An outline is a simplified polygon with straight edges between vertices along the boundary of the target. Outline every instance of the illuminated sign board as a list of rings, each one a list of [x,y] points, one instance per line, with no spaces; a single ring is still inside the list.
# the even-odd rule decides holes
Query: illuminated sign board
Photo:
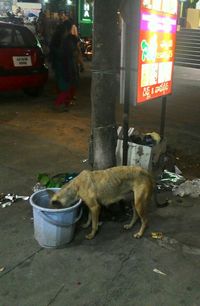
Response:
[[[136,99],[137,103],[143,102],[166,95],[171,94],[172,90],[172,78],[174,62],[176,37],[177,23],[177,9],[178,4],[176,0],[142,0],[140,6],[140,25],[138,59],[137,90],[137,94]]]
[[[84,23],[92,23],[93,18],[92,17],[92,4],[90,4],[85,0],[80,0],[79,3],[79,22]]]

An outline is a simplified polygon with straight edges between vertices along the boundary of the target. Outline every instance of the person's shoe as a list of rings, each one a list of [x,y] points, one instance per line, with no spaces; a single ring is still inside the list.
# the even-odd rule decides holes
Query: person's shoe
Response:
[[[69,105],[72,106],[74,106],[76,104],[75,101],[71,100]]]

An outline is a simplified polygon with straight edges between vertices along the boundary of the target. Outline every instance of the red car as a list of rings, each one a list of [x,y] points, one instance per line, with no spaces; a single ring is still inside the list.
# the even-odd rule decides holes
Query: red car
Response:
[[[29,29],[24,26],[8,23],[0,22],[0,92],[5,91],[20,90],[24,90],[25,93],[35,96],[39,94],[42,90],[48,78],[48,70],[45,64],[45,59],[39,42],[34,35]]]

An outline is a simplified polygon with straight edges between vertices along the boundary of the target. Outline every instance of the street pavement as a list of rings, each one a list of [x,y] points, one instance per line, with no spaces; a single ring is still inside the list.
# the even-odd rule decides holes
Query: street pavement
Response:
[[[0,306],[147,306],[200,306],[200,247],[199,228],[200,200],[187,197],[181,198],[175,197],[169,192],[162,196],[170,199],[169,207],[157,208],[152,199],[149,210],[149,226],[142,239],[138,240],[133,238],[133,234],[139,227],[139,223],[130,231],[123,230],[123,225],[130,217],[126,210],[122,216],[119,209],[113,207],[112,214],[102,215],[100,229],[94,240],[88,241],[84,238],[88,231],[82,229],[78,222],[73,241],[63,249],[52,249],[42,248],[34,238],[32,208],[28,201],[19,200],[11,206],[0,209]],[[42,97],[35,99],[28,97],[21,93],[8,93],[0,95],[0,180],[1,192],[22,195],[31,195],[39,173],[56,174],[78,172],[89,167],[87,162],[90,127],[91,104],[90,99],[90,71],[85,71],[82,75],[76,103],[67,112],[59,113],[54,111],[52,106],[55,96],[53,81],[50,81]],[[199,122],[200,71],[176,67],[174,77],[174,94],[168,99],[166,125],[166,136],[171,149],[175,152],[175,160],[185,176],[194,178],[199,176],[199,151],[200,145]],[[130,124],[143,131],[159,131],[160,119],[160,102],[154,101],[136,108],[131,107]],[[121,124],[122,116],[122,106],[117,105],[117,122]],[[157,231],[162,232],[163,239],[152,239],[151,233]]]

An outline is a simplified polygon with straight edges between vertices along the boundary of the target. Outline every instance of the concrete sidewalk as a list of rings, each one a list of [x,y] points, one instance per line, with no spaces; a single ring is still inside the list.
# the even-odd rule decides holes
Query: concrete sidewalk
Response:
[[[139,224],[131,231],[123,231],[123,224],[131,217],[126,214],[120,218],[115,211],[113,217],[102,218],[103,223],[95,239],[90,242],[83,238],[89,231],[81,229],[79,223],[73,241],[65,249],[42,249],[35,240],[33,234],[32,208],[27,201],[19,201],[11,206],[0,210],[0,269],[4,268],[0,273],[0,306],[147,306],[199,306],[200,294],[200,282],[199,278],[200,260],[199,220],[200,206],[200,199],[183,198],[182,202],[168,194],[172,202],[167,208],[157,209],[153,201],[150,206],[150,224],[143,238],[139,240],[133,239],[133,233],[138,230]],[[1,192],[23,195],[31,195],[33,187],[37,180],[38,173],[46,172],[52,175],[65,172],[79,172],[89,166],[83,161],[87,158],[88,142],[90,131],[90,79],[89,74],[85,73],[82,78],[77,102],[68,113],[56,113],[52,110],[53,96],[49,86],[41,98],[37,100],[31,99],[21,94],[1,96],[0,127],[0,141],[1,145],[0,158],[0,180]],[[180,140],[179,147],[185,152],[187,143],[197,144],[187,150],[188,155],[191,151],[194,157],[198,158],[198,150],[199,140],[197,131],[200,125],[196,120],[199,104],[196,95],[200,90],[198,85],[184,83],[184,92],[190,93],[191,105],[195,105],[195,112],[188,113],[187,103],[183,105],[179,105],[179,100],[185,101],[185,96],[181,96],[182,79],[178,78],[176,91],[177,103],[170,99],[168,111],[170,126],[167,127],[167,136],[172,135],[171,144],[176,144],[177,134]],[[143,106],[132,115],[131,122],[146,129],[154,129],[159,121],[158,107],[155,101],[152,105],[152,114],[149,106]],[[153,240],[150,233],[155,231],[162,231],[164,236],[164,240]],[[180,114],[185,107],[185,116],[191,119],[193,114],[193,121],[182,119],[177,121],[174,111]],[[185,134],[183,141],[180,135],[187,129],[190,134]],[[165,274],[153,272],[154,268]],[[121,115],[119,111],[118,121]]]

